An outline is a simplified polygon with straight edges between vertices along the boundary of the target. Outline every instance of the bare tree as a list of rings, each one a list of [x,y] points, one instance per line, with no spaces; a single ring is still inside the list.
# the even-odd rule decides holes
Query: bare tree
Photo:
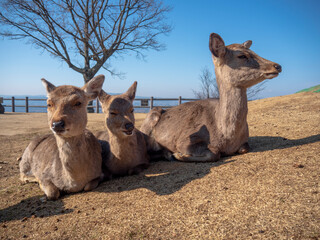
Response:
[[[199,75],[200,83],[200,90],[198,91],[193,90],[193,92],[196,98],[200,99],[217,98],[219,97],[219,93],[217,85],[216,80],[211,72],[208,68],[209,67],[204,67],[201,72],[200,77]]]
[[[215,98],[219,98],[219,90],[217,85],[216,80],[213,76],[212,72],[207,68],[209,67],[204,67],[206,68],[203,68],[199,77],[200,81],[200,90],[198,91],[193,90],[193,92],[196,98],[201,99]],[[247,89],[247,96],[248,100],[253,100],[258,98],[258,94],[264,90],[265,88],[265,83],[268,81],[265,81]]]
[[[48,52],[54,56],[66,62],[71,69],[82,74],[85,82],[89,81],[102,67],[113,74],[116,73],[111,69],[110,58],[123,55],[124,53],[135,52],[137,56],[144,57],[143,50],[151,49],[156,50],[162,50],[165,46],[160,43],[158,37],[163,34],[168,34],[171,30],[171,26],[166,23],[166,14],[170,11],[169,7],[163,5],[162,1],[154,0],[2,0],[0,4],[0,25],[1,23],[0,35],[12,39],[26,39],[30,43]]]
[[[267,80],[264,81],[247,89],[247,99],[250,100],[254,100],[259,98],[259,93],[263,91],[265,88],[265,84],[269,81]]]

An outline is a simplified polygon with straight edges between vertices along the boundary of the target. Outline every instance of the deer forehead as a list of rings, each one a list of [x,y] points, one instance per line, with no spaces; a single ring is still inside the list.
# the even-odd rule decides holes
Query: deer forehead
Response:
[[[132,107],[131,101],[128,100],[128,99],[120,97],[115,97],[110,103],[109,107],[109,111],[116,110],[120,112],[122,111],[126,111]]]
[[[255,53],[249,49],[246,48],[239,44],[234,44],[227,46],[227,48],[228,52],[234,54],[232,55],[237,54],[235,55],[244,54],[248,54],[250,55]]]
[[[258,59],[264,59],[257,54],[251,50],[247,48],[246,48],[241,44],[233,44],[228,46],[227,47],[230,59],[234,59],[235,56],[246,55],[248,57]]]
[[[61,86],[59,87],[58,87],[53,91],[49,93],[48,97],[48,101],[52,101],[58,103],[62,103],[66,104],[68,103],[72,104],[75,101],[85,101],[86,99],[86,97],[84,92],[82,89],[72,86]]]

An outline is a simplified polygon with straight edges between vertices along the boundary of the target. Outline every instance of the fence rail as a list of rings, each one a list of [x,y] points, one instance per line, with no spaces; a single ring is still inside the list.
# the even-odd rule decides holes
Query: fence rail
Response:
[[[174,106],[179,105],[184,102],[191,101],[199,100],[200,99],[186,98],[182,98],[181,96],[177,98],[156,98],[152,97],[148,98],[135,98],[135,103],[140,102],[140,105],[134,105],[134,108],[141,109],[151,109],[155,107],[169,108]],[[46,102],[46,99],[41,99],[25,97],[26,98],[18,98],[12,97],[10,98],[2,98],[3,101],[9,101],[12,103],[10,104],[2,104],[4,108],[5,107],[11,108],[12,112],[16,112],[16,108],[19,107],[23,107],[25,108],[25,112],[28,113],[30,108],[47,108],[47,106],[45,105],[30,105],[29,102],[32,101]],[[88,109],[93,109],[90,111],[98,113],[100,112],[100,105],[98,100],[95,100],[95,105],[87,106]],[[154,103],[159,101],[176,101],[177,105],[154,105],[156,104]],[[17,106],[16,101],[25,101],[24,105],[18,105]]]

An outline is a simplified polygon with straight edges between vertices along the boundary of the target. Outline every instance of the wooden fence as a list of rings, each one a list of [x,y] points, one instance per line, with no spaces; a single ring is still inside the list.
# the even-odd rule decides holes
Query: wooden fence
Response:
[[[176,105],[179,105],[184,102],[197,100],[199,99],[187,98],[182,98],[181,96],[177,98],[158,98],[150,97],[150,99],[146,98],[135,98],[134,102],[140,102],[140,105],[134,105],[134,108],[140,108],[151,109],[156,106],[159,107],[165,108],[169,108]],[[4,108],[5,107],[8,107],[12,109],[12,112],[16,112],[16,107],[21,107],[25,108],[25,112],[28,113],[30,108],[48,108],[44,105],[31,105],[30,106],[29,101],[37,101],[42,102],[40,101],[46,102],[46,99],[39,99],[26,97],[24,98],[18,98],[13,97],[9,98],[3,98],[3,100],[6,100],[11,102],[11,104],[5,104],[7,105],[2,104]],[[94,105],[90,106],[87,107],[90,108],[95,112],[98,113],[100,112],[99,108],[100,108],[98,99],[96,100]],[[156,104],[154,103],[160,101],[174,101],[177,103],[174,105],[154,105]],[[18,105],[17,106],[16,101],[22,101],[25,103],[22,105]]]

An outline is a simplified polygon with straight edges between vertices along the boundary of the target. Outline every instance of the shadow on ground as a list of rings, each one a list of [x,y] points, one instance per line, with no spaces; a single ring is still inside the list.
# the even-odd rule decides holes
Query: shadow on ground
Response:
[[[168,195],[180,190],[183,187],[194,180],[202,178],[210,173],[211,169],[218,166],[232,162],[231,157],[223,157],[220,161],[212,163],[188,163],[173,161],[175,162],[161,161],[153,163],[149,168],[139,175],[114,179],[103,183],[94,191],[103,192],[117,192],[128,191],[140,188],[145,188],[154,192],[158,195]],[[300,139],[292,140],[281,137],[259,136],[249,138],[249,144],[251,147],[251,152],[261,152],[278,149],[283,149],[318,142],[320,141],[320,134]]]
[[[34,196],[27,199],[22,200],[21,202],[12,206],[0,210],[0,222],[3,222],[15,220],[20,220],[24,221],[30,218],[40,218],[70,213],[73,212],[73,209],[65,209],[62,200],[60,199],[56,201],[43,201],[41,200],[43,196]]]
[[[132,176],[114,179],[105,182],[100,185],[95,191],[104,192],[117,192],[128,191],[141,188],[145,188],[150,190],[159,195],[167,195],[172,194],[179,190],[187,184],[194,180],[202,178],[208,174],[209,174],[212,168],[233,162],[226,157],[217,162],[209,163],[187,163],[175,161],[170,162],[168,161],[160,161],[152,163],[149,168],[139,175]]]
[[[316,134],[318,135],[314,135],[304,138],[291,140],[283,137],[263,136],[250,137],[249,140],[249,144],[251,148],[251,152],[261,152],[273,150],[278,149],[282,149],[289,148],[297,146],[319,142],[320,142],[320,134]]]
[[[152,163],[150,167],[139,175],[136,175],[114,179],[101,183],[99,187],[92,191],[106,193],[128,191],[141,188],[149,189],[159,195],[166,195],[171,194],[179,190],[184,186],[194,180],[199,179],[210,173],[210,168],[215,167],[232,162],[227,158],[223,158],[222,160],[212,163],[186,163],[174,161],[160,161]],[[14,205],[0,210],[0,223],[15,220],[25,221],[30,218],[40,218],[52,216],[72,213],[75,209],[67,209],[64,207],[63,198],[69,196],[70,194],[63,195],[65,196],[55,201],[49,201],[43,200],[45,195],[38,195],[25,199]]]

